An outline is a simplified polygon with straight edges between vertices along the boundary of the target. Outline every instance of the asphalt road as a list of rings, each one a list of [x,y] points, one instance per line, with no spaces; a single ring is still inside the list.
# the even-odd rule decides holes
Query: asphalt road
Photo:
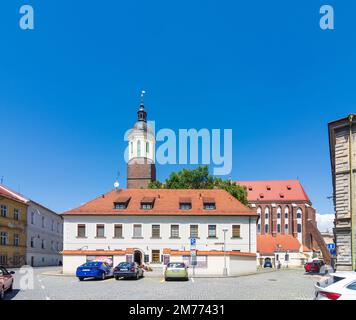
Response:
[[[77,278],[69,276],[62,276],[44,275],[43,272],[55,271],[55,268],[39,268],[34,270],[33,276],[29,282],[16,271],[14,289],[12,293],[7,293],[5,299],[22,300],[66,300],[70,299],[81,300],[123,300],[127,299],[140,300],[154,300],[167,299],[190,300],[211,299],[215,300],[228,299],[238,299],[296,300],[308,300],[313,298],[314,292],[314,284],[320,277],[316,275],[306,275],[303,270],[283,270],[233,278],[192,278],[188,281],[175,281],[165,282],[161,277],[152,277],[148,275],[144,278],[139,280],[116,280],[112,278],[103,281],[90,279],[79,283]],[[20,290],[26,283],[31,285],[33,279],[33,289]]]

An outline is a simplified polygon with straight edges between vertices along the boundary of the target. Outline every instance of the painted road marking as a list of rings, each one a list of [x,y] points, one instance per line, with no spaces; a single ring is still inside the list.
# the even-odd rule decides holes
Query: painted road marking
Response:
[[[191,278],[192,283],[194,283],[194,278]]]
[[[161,279],[160,282],[161,283],[165,282],[165,279]]]

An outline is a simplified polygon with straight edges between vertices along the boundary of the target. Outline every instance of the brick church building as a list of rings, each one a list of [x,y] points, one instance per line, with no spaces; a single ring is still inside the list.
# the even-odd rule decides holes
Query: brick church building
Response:
[[[246,187],[248,194],[248,200],[251,207],[255,209],[259,217],[257,228],[257,247],[259,264],[262,265],[267,258],[277,265],[279,261],[282,265],[289,265],[291,266],[302,265],[308,260],[319,255],[321,253],[327,262],[330,260],[330,255],[321,234],[317,228],[315,211],[309,198],[299,180],[268,180],[264,181],[238,181],[237,183]]]

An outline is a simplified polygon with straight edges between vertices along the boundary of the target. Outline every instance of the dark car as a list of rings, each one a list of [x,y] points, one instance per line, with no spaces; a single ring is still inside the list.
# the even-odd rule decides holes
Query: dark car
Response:
[[[308,273],[315,272],[320,272],[321,267],[324,265],[324,262],[320,260],[313,260],[315,261],[307,262],[304,267],[306,272],[310,272]]]
[[[12,291],[13,289],[13,284],[14,280],[12,275],[16,272],[12,271],[8,271],[5,267],[1,266],[0,267],[0,300],[4,299],[5,293],[7,291]]]
[[[138,280],[139,278],[143,277],[144,273],[144,270],[135,262],[122,262],[114,268],[114,276],[117,281],[121,278],[134,278]]]
[[[264,266],[262,267],[267,268],[273,268],[272,262],[270,260],[266,260],[264,263]]]

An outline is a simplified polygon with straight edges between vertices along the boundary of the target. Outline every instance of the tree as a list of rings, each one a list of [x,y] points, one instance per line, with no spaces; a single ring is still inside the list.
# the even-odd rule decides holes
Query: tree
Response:
[[[235,183],[229,180],[222,180],[221,178],[217,178],[210,175],[208,170],[208,166],[199,166],[198,168],[189,170],[190,169],[184,169],[180,171],[171,173],[169,177],[164,184],[158,181],[151,182],[147,188],[154,189],[213,189],[213,188],[225,190],[242,203],[246,205],[248,204],[247,197],[247,192],[246,188]]]

